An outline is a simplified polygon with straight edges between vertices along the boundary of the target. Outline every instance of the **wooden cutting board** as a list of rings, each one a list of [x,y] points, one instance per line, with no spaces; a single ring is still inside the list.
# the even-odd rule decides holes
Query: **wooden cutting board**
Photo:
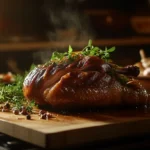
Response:
[[[72,115],[65,115],[53,113],[53,118],[46,120],[40,119],[37,113],[31,115],[32,119],[28,121],[25,116],[21,115],[15,115],[10,112],[0,112],[0,132],[1,132],[20,139],[45,148],[54,148],[67,147],[71,145],[76,145],[91,142],[97,140],[104,140],[126,136],[135,135],[139,135],[150,131],[150,113],[145,112],[133,111],[118,111],[114,112],[96,112],[80,113]]]

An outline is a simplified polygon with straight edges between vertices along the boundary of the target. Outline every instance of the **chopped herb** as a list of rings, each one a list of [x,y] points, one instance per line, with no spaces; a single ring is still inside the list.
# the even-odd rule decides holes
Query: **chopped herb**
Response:
[[[14,77],[15,81],[11,83],[7,84],[1,83],[0,86],[0,102],[1,104],[5,102],[9,102],[10,103],[12,108],[15,107],[16,109],[20,109],[23,105],[25,105],[30,108],[30,112],[32,110],[33,106],[33,104],[29,103],[25,98],[23,94],[22,87],[23,87],[23,83],[25,76],[27,73],[26,71],[25,75],[18,75],[20,74],[14,75]]]
[[[115,51],[115,47],[111,47],[110,49],[107,49],[107,47],[105,47],[105,50],[100,49],[99,47],[95,47],[92,45],[92,41],[90,39],[89,42],[87,46],[83,49],[81,53],[84,55],[89,56],[98,56],[105,60],[105,61],[109,61],[108,60],[110,57],[110,53],[114,51]]]
[[[65,56],[67,55],[66,51],[65,53],[61,53],[56,51],[54,52],[53,53],[51,59],[51,61],[57,61],[55,62],[62,60],[64,57]]]
[[[73,50],[71,46],[72,45],[69,45],[68,52],[63,52],[65,53],[61,52],[63,53],[59,52],[56,51],[52,53],[51,61],[54,62],[60,62],[66,58],[70,59],[68,60],[73,60],[74,58],[73,54],[72,56]]]
[[[110,57],[110,53],[114,51],[115,49],[115,47],[112,47],[108,49],[106,46],[105,50],[103,50],[98,47],[94,47],[92,44],[92,40],[89,40],[88,45],[81,51],[77,53],[73,53],[73,50],[71,46],[69,44],[69,47],[68,52],[60,53],[62,52],[56,52],[58,51],[53,52],[52,56],[50,61],[56,62],[60,62],[65,59],[74,60],[76,57],[77,56],[80,54],[80,55],[91,56],[97,56],[105,60],[106,61],[108,61]]]
[[[30,112],[31,114],[33,107],[37,106],[34,100],[33,100],[29,102],[28,101],[26,108],[27,112]]]
[[[71,46],[69,44],[68,56],[69,59],[72,59],[72,54],[73,50]]]

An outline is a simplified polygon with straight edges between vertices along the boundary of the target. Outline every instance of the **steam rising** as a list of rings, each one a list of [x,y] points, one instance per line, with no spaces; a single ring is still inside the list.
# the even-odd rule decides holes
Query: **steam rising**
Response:
[[[49,38],[49,40],[61,41],[65,41],[83,40],[87,40],[92,37],[93,37],[93,32],[90,26],[87,16],[86,16],[78,9],[77,8],[82,1],[83,3],[83,0],[77,0],[79,1],[71,0],[67,0],[60,2],[62,1],[57,0],[57,2],[55,2],[51,1],[50,5],[46,5],[46,11],[49,21],[49,23],[52,29],[47,34]]]
[[[79,5],[85,1],[86,0],[64,0],[66,1],[60,0],[49,0],[51,1],[45,0],[45,5],[44,3],[43,9],[47,17],[49,24],[49,29],[47,33],[47,36],[50,41],[63,42],[65,43],[66,42],[70,44],[70,45],[74,42],[81,41],[79,42],[86,41],[87,41],[94,38],[94,33],[91,26],[90,25],[88,18],[82,11],[78,9]],[[41,52],[37,53],[34,55],[37,60],[38,55],[40,57],[40,61],[42,61],[42,63],[48,60],[53,50],[54,49],[50,49],[49,52],[50,53]],[[57,50],[60,51],[59,46],[58,44]],[[67,47],[69,46],[65,47],[64,48],[65,51]],[[61,51],[63,51],[62,48]]]

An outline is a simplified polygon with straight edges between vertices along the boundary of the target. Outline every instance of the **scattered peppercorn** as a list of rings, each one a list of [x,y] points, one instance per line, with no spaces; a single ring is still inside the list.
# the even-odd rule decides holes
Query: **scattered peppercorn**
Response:
[[[30,120],[31,118],[31,116],[27,110],[25,106],[21,106],[21,107],[22,108],[18,109],[15,107],[11,109],[13,113],[13,114],[17,115],[21,114],[19,115],[25,115],[27,120]],[[53,115],[45,110],[40,110],[38,116],[39,114],[41,120],[42,119],[48,120],[53,117]],[[11,107],[10,108],[10,104],[7,102],[2,106],[0,106],[1,111],[4,112],[9,112]]]
[[[28,113],[26,109],[23,109],[19,114],[23,115],[27,115]]]
[[[17,115],[19,114],[19,110],[18,109],[14,109],[13,112],[16,116]]]
[[[19,110],[20,112],[27,109],[26,108],[25,106],[21,106],[21,108]]]
[[[29,120],[31,119],[31,115],[29,113],[27,116],[26,114],[26,119]]]
[[[10,109],[10,104],[7,102],[6,102],[3,107],[5,109]]]

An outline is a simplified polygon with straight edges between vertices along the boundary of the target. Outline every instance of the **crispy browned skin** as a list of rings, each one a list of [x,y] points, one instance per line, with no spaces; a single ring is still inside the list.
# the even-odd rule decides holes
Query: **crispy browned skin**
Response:
[[[55,108],[65,109],[72,108],[85,108],[87,107],[91,108],[96,107],[115,106],[130,105],[134,106],[139,105],[143,105],[147,104],[148,97],[148,93],[146,91],[138,81],[133,79],[133,77],[138,75],[139,71],[138,67],[133,66],[129,66],[122,68],[117,66],[113,64],[106,63],[98,57],[94,56],[88,56],[84,57],[82,56],[75,61],[71,63],[64,63],[57,65],[53,64],[46,66],[39,66],[29,73],[25,79],[23,86],[23,91],[26,98],[30,100],[34,99],[37,103],[41,105],[48,104]],[[124,75],[125,79],[122,79],[122,75]]]

